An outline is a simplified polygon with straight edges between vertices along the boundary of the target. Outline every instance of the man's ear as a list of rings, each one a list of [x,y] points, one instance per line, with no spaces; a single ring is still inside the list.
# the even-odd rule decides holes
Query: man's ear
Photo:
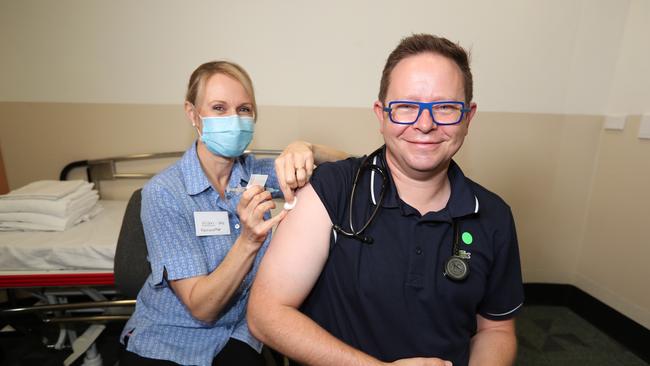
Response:
[[[471,103],[470,104],[470,110],[465,117],[467,121],[467,128],[469,128],[470,123],[474,116],[477,111],[477,104],[473,102]]]
[[[385,112],[383,110],[384,104],[378,100],[374,102],[373,106],[373,110],[376,116],[379,123],[379,129],[382,134],[383,132],[384,124],[384,120],[386,116]]]

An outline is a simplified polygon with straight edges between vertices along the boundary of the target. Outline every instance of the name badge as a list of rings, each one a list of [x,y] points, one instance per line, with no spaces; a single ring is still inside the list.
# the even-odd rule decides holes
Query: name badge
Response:
[[[196,235],[197,236],[230,235],[230,228],[228,216],[228,212],[224,211],[209,211],[207,212],[194,212],[195,227]]]

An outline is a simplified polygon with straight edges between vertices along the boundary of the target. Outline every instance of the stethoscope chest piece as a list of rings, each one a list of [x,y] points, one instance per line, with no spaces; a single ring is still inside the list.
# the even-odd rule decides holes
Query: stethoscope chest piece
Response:
[[[444,267],[445,268],[444,275],[449,278],[456,281],[463,281],[468,277],[469,273],[469,267],[467,261],[459,256],[454,255],[449,257],[446,261]]]

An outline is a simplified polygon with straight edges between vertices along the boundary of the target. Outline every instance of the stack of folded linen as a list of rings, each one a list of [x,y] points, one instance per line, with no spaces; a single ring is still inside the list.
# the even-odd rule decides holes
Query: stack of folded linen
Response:
[[[92,190],[93,184],[81,180],[63,181],[44,180],[34,182],[13,191],[5,195],[0,195],[0,231],[9,231],[18,230],[29,231],[33,230],[42,231],[63,231],[81,222],[89,220],[103,209],[97,202],[99,197],[97,192]]]

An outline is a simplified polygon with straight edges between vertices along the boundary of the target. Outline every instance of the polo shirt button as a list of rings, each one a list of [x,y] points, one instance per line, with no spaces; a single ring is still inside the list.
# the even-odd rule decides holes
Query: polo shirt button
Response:
[[[239,229],[240,228],[240,224],[236,224],[234,225],[235,229]]]
[[[417,246],[419,247],[416,247],[416,251],[415,251],[417,255],[418,255],[422,254],[422,250],[421,247]]]

